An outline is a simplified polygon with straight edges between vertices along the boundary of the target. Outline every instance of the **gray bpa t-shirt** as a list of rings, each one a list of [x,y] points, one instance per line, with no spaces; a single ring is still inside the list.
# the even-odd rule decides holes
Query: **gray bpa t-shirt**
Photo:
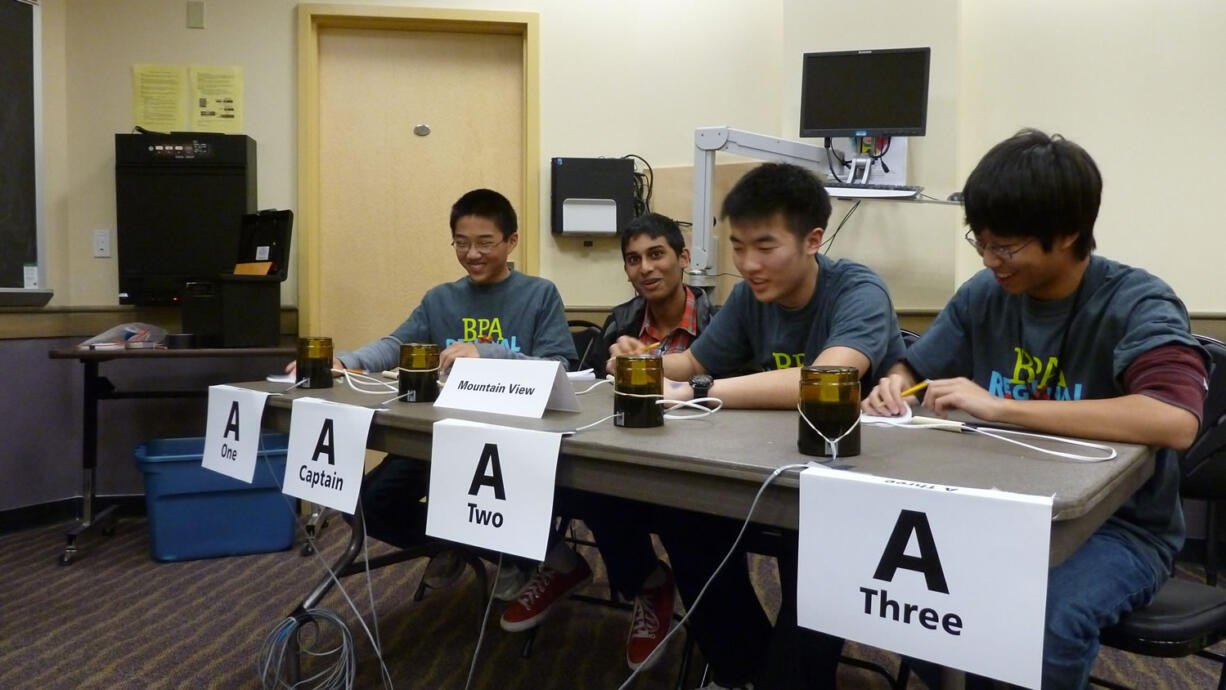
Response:
[[[890,297],[882,280],[869,268],[846,259],[835,261],[818,254],[819,273],[815,291],[808,303],[799,309],[789,310],[776,304],[759,302],[745,282],[737,284],[724,305],[692,345],[690,351],[706,370],[717,376],[734,375],[749,370],[762,371],[809,365],[825,349],[836,346],[853,348],[869,358],[870,366],[862,384],[862,394],[866,394],[876,380],[901,357],[905,350]]]
[[[341,353],[339,357],[346,367],[359,367],[370,370],[383,370],[397,367],[400,344],[408,342],[434,343],[443,349],[458,341],[475,343],[482,358],[556,359],[569,369],[577,358],[559,293],[551,281],[513,271],[504,280],[488,285],[475,284],[469,276],[431,288],[406,321],[391,334],[351,352]]]
[[[1081,400],[1110,398],[1127,394],[1120,381],[1123,373],[1136,357],[1162,345],[1180,344],[1202,349],[1190,334],[1186,308],[1167,284],[1147,272],[1098,256],[1092,256],[1079,293],[1058,300],[1042,301],[1005,292],[988,269],[980,272],[962,285],[928,330],[906,351],[907,362],[921,378],[968,377],[997,397],[1017,399]],[[1178,493],[1178,466],[1173,451],[1159,452],[1154,476],[1104,525],[1140,546],[1157,572],[1169,572],[1174,554],[1182,547],[1184,528]]]

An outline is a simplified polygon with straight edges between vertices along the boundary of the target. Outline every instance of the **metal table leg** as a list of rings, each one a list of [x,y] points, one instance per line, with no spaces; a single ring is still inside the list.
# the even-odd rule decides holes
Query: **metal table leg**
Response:
[[[84,375],[82,454],[83,483],[82,494],[82,505],[80,519],[66,533],[66,547],[58,561],[61,566],[70,564],[78,555],[77,538],[90,531],[99,529],[106,534],[114,533],[116,505],[109,506],[95,515],[94,508],[97,454],[98,418],[98,401],[113,389],[109,381],[98,375],[98,363],[94,361],[83,361]]]

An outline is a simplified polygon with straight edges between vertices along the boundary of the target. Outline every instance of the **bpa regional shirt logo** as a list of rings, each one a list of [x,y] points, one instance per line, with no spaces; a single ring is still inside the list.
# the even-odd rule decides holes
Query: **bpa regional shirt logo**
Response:
[[[462,338],[446,338],[445,347],[457,342],[488,343],[498,344],[508,348],[513,352],[520,352],[521,349],[517,342],[517,337],[512,334],[509,338],[504,336],[503,329],[499,318],[495,317],[491,319],[483,318],[461,318],[461,324]]]
[[[992,395],[1003,398],[1023,400],[1081,400],[1083,395],[1083,384],[1077,383],[1070,388],[1060,364],[1058,357],[1052,356],[1044,360],[1031,354],[1021,347],[1015,347],[1015,360],[1011,372],[1007,375],[995,370],[991,371],[988,390]]]

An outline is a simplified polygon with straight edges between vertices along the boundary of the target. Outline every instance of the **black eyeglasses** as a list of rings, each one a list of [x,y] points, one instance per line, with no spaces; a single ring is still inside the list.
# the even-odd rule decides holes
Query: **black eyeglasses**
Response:
[[[467,253],[470,249],[475,248],[481,254],[487,254],[495,247],[507,241],[505,239],[497,241],[486,239],[480,240],[475,243],[470,242],[466,239],[453,239],[452,245],[458,253]]]
[[[1018,253],[1035,240],[1033,236],[1018,246],[1011,247],[998,245],[989,245],[981,242],[973,236],[973,231],[969,230],[963,237],[976,251],[981,257],[986,250],[991,252],[1002,260],[1009,261]]]

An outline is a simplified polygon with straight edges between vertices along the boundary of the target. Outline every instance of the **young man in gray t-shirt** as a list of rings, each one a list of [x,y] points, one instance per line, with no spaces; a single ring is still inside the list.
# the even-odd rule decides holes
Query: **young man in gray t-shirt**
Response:
[[[380,371],[397,367],[400,344],[410,342],[435,343],[441,348],[440,369],[446,373],[457,358],[473,357],[511,359],[553,359],[569,367],[577,358],[559,293],[552,282],[511,270],[507,258],[518,242],[516,213],[507,198],[495,191],[478,188],[465,194],[451,208],[450,221],[452,241],[458,261],[468,275],[430,289],[407,319],[390,335],[338,356],[338,367]],[[429,488],[429,462],[390,454],[364,479],[361,496],[368,535],[404,548],[424,543],[426,506],[421,500]],[[495,596],[511,601],[527,580],[528,562],[516,559],[513,567],[504,567]],[[437,587],[459,573],[463,564],[450,551],[427,567],[426,582]]]
[[[831,209],[829,196],[813,173],[793,165],[766,163],[748,172],[729,192],[720,211],[729,223],[735,265],[744,279],[687,351],[663,356],[664,374],[671,380],[664,395],[671,399],[690,399],[696,387],[736,408],[796,409],[801,367],[812,364],[856,367],[864,381],[876,381],[905,351],[894,310],[883,281],[867,267],[847,260],[834,261],[819,253]],[[811,676],[813,686],[832,687],[842,640],[795,628],[795,534],[786,534],[779,552],[783,603],[773,634],[746,575],[743,551],[722,570],[692,616],[690,626],[721,687],[742,687],[753,681],[764,687],[800,687],[800,676]],[[729,548],[741,524],[680,512],[658,530],[672,561],[682,599],[689,605]],[[644,351],[643,342],[625,335],[610,349],[613,356]]]
[[[930,379],[922,403],[939,415],[958,409],[984,420],[1022,426],[1054,434],[1159,446],[1154,475],[1077,552],[1049,571],[1042,688],[1085,688],[1098,648],[1099,630],[1134,608],[1145,605],[1169,575],[1184,534],[1175,450],[1186,449],[1197,436],[1206,386],[1206,354],[1190,334],[1186,308],[1163,281],[1143,271],[1092,254],[1094,226],[1101,196],[1101,176],[1092,158],[1077,144],[1027,129],[991,149],[972,172],[963,189],[969,242],[981,255],[985,269],[964,284],[925,333],[865,398],[864,411],[888,416],[906,411],[901,391],[922,380]]]

